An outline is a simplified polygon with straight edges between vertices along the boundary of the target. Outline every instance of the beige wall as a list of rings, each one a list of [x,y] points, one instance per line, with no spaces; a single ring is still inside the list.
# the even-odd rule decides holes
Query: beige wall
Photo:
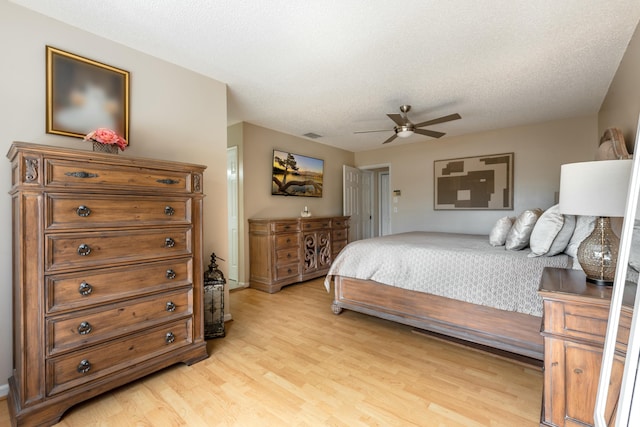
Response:
[[[417,230],[430,230],[482,234],[488,234],[496,219],[506,215],[513,216],[525,209],[539,207],[545,209],[553,205],[555,192],[559,190],[560,165],[564,163],[593,160],[597,146],[597,116],[584,117],[504,129],[436,140],[428,139],[405,145],[397,145],[355,154],[357,167],[390,163],[390,178],[392,190],[401,190],[401,195],[393,206],[398,208],[398,213],[391,212],[391,228],[393,233]],[[438,160],[509,152],[514,152],[514,211],[433,211],[433,161]]]
[[[3,57],[0,85],[0,149],[6,154],[12,141],[16,140],[91,150],[90,145],[76,138],[57,136],[45,133],[45,45],[50,45],[130,71],[131,77],[130,148],[118,155],[167,159],[207,165],[204,177],[204,189],[207,196],[204,202],[205,226],[204,255],[214,251],[225,259],[227,254],[226,171],[226,86],[219,82],[82,31],[32,12],[4,0],[0,0],[0,44]],[[0,341],[0,394],[7,394],[6,382],[12,371],[11,262],[11,205],[8,193],[10,185],[10,165],[7,159],[0,161],[0,176],[4,177],[0,185],[0,233],[3,237],[0,244]]]
[[[243,151],[242,179],[244,212],[243,221],[245,228],[249,218],[270,218],[299,217],[305,205],[311,211],[313,216],[342,215],[342,165],[354,165],[354,153],[313,142],[302,138],[282,133],[247,123],[242,123]],[[271,196],[272,159],[274,148],[324,160],[323,193],[322,198]],[[242,271],[240,281],[249,282],[248,232],[241,234],[244,238],[244,251],[240,258],[240,266],[244,265],[244,276]]]
[[[640,24],[639,24],[628,46],[602,105],[598,117],[599,135],[602,135],[607,128],[614,127],[621,129],[624,135],[628,151],[633,153],[637,135],[636,135],[640,105]]]

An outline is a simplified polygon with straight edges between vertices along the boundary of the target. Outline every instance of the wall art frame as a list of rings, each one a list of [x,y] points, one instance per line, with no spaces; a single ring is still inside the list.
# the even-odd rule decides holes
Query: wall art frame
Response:
[[[514,210],[513,201],[514,153],[495,154],[434,161],[434,210]]]
[[[50,46],[46,46],[46,133],[75,137],[83,137],[91,131],[101,127],[112,129],[129,142],[130,72]]]
[[[293,153],[283,150],[274,149],[272,163],[272,195],[312,197],[322,197],[323,189],[323,182],[324,160]]]

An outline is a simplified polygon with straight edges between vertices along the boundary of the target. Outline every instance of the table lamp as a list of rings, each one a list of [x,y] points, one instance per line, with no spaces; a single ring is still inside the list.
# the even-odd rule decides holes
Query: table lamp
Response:
[[[563,214],[572,215],[593,216],[597,217],[593,232],[580,244],[577,254],[578,261],[587,276],[587,281],[600,285],[612,285],[615,277],[619,245],[619,238],[611,228],[610,217],[623,217],[625,212],[627,195],[632,165],[632,160],[610,160],[586,162],[567,164],[561,166],[559,205],[559,211]]]

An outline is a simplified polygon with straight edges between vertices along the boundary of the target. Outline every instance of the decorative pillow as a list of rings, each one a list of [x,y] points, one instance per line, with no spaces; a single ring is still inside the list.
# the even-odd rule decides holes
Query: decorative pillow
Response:
[[[513,224],[515,217],[510,217],[506,216],[497,220],[489,235],[489,243],[493,246],[501,246],[505,245],[507,235]]]
[[[531,254],[528,256],[552,256],[563,252],[568,244],[575,228],[575,216],[571,215],[565,216],[559,212],[559,205],[554,205],[545,211],[538,220],[535,225],[530,237],[530,242]]]
[[[577,254],[578,248],[581,242],[591,234],[595,226],[596,216],[580,216],[582,215],[576,217],[576,224],[574,232],[564,252],[574,258],[576,258]]]
[[[542,210],[538,208],[523,211],[516,219],[507,236],[505,244],[507,250],[521,250],[529,245],[530,237],[534,227],[538,219],[542,214]]]
[[[570,241],[570,240],[574,233],[576,225],[576,217],[573,215],[564,215],[564,224],[562,228],[554,240],[554,241],[546,255],[549,256],[553,256],[564,252]]]

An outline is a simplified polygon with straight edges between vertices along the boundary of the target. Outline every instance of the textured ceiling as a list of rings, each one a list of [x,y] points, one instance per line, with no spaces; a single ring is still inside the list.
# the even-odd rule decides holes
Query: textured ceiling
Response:
[[[399,113],[400,104],[413,105],[410,117],[414,123],[457,112],[463,119],[430,127],[448,136],[597,113],[640,17],[640,0],[417,0],[311,0],[231,0],[118,0],[100,1],[78,0],[11,0],[17,4],[69,24],[219,80],[228,85],[228,124],[244,121],[297,136],[312,132],[323,136],[315,141],[355,151],[379,148],[392,133],[393,123],[385,113]],[[425,136],[394,140],[393,145],[425,141],[443,143]],[[386,133],[353,134],[357,131],[389,129]]]

